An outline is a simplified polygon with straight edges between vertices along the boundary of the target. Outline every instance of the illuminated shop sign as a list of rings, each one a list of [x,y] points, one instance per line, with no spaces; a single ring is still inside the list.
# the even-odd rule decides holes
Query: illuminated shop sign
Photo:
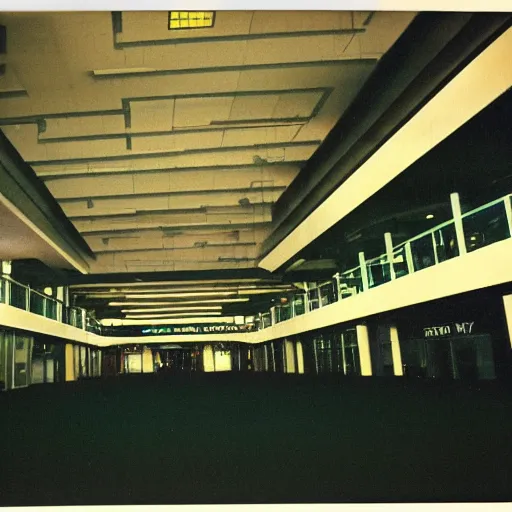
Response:
[[[423,329],[424,337],[437,337],[459,335],[465,335],[472,334],[473,330],[474,322],[462,322],[460,323],[453,323],[439,326],[435,326],[427,327]]]
[[[142,329],[141,333],[147,335],[170,334],[208,334],[231,333],[247,332],[248,331],[253,330],[253,326],[230,324],[215,324],[211,325],[203,324],[198,325],[187,325],[165,326],[157,326],[145,328]]]

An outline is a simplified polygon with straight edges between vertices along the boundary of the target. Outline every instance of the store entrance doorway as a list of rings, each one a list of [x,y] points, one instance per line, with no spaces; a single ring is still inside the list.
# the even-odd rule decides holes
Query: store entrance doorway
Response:
[[[157,372],[177,373],[197,371],[201,369],[201,352],[194,347],[168,346],[165,347],[154,349],[154,359]]]
[[[411,340],[406,349],[406,375],[413,376],[442,379],[468,380],[487,379],[492,379],[496,378],[491,336],[483,334],[453,338],[434,337],[432,338]]]

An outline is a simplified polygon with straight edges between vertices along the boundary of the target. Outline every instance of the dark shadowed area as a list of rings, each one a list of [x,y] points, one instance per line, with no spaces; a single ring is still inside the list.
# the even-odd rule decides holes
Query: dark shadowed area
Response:
[[[143,375],[54,385],[42,385],[0,394],[2,487],[0,502],[1,506],[60,505],[379,502],[508,501],[512,499],[511,447],[512,396],[509,384],[494,382],[463,383],[401,380],[244,374],[196,374],[181,376]]]

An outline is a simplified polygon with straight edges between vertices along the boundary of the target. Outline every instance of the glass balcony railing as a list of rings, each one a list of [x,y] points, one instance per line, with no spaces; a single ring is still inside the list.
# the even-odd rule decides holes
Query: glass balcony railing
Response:
[[[274,308],[275,323],[303,314],[353,296],[415,272],[434,266],[459,256],[461,252],[455,221],[452,219],[393,247],[391,251],[374,258],[364,260],[364,264],[335,275],[331,281],[319,284],[310,284],[305,294],[298,293],[291,298],[292,307],[283,314],[282,305]],[[469,211],[461,216],[463,249],[468,253],[506,239],[512,237],[512,195],[508,195]],[[268,321],[261,324],[260,328],[269,327],[273,323]],[[273,319],[269,314],[268,319]]]
[[[99,334],[101,334],[101,324],[94,319],[89,317],[83,309],[77,307],[65,306],[63,302],[53,297],[33,289],[25,285],[14,280],[8,276],[2,275],[0,279],[0,302],[47,318],[51,319],[82,329]]]
[[[439,264],[459,256],[465,252],[472,252],[508,238],[512,237],[512,195],[508,195],[463,214],[457,228],[454,220],[450,220],[393,247],[386,253],[374,258],[368,259],[361,255],[361,264],[353,268],[336,274],[328,281],[320,283],[307,283],[304,290],[287,296],[283,303],[273,307],[271,311],[259,314],[254,321],[258,329],[264,329],[276,324],[343,300],[407,275]],[[105,332],[100,323],[88,315],[84,309],[65,305],[62,301],[33,289],[14,280],[3,274],[0,279],[0,302],[100,335]]]

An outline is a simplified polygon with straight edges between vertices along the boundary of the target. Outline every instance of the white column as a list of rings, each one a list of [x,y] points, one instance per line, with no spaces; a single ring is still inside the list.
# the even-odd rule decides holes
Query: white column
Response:
[[[393,262],[394,262],[392,236],[390,232],[386,232],[384,235],[386,252],[390,270],[391,281],[392,280],[396,279],[396,275]]]
[[[294,345],[292,341],[286,340],[284,341],[286,360],[286,373],[296,373],[295,362],[295,356]]]
[[[372,374],[371,357],[370,353],[369,338],[368,327],[365,325],[357,325],[356,328],[358,346],[360,359],[361,371],[361,376],[371,376]]]
[[[341,300],[340,280],[340,275],[338,271],[334,276],[336,283],[336,293],[337,301]]]
[[[452,193],[450,197],[452,212],[456,234],[457,242],[459,250],[459,255],[463,255],[467,253],[464,232],[463,227],[461,207],[460,202],[460,198],[458,193]]]
[[[56,298],[57,298],[59,302],[57,302],[57,320],[61,322],[62,322],[63,318],[63,304],[65,304],[65,297],[64,288],[63,286],[59,286],[56,290]]]
[[[369,289],[369,284],[367,268],[365,259],[364,252],[359,252],[358,257],[359,257],[359,261],[361,272],[363,291],[365,291]]]
[[[297,373],[302,374],[304,374],[304,362],[303,349],[301,341],[297,341],[299,342],[296,342],[297,364],[298,368],[297,369]]]
[[[4,280],[4,303],[8,305],[10,304],[11,290],[11,285],[10,281],[6,280]],[[11,265],[11,261],[2,261],[1,263],[2,267],[1,270],[2,274],[4,274],[8,276],[10,276],[12,268]]]
[[[390,337],[392,354],[394,374],[396,376],[403,376],[403,368],[401,354],[400,343],[398,334],[398,330],[396,326],[390,326]]]
[[[505,315],[507,323],[509,335],[509,341],[512,348],[512,295],[507,295],[503,297],[504,308],[505,310]]]
[[[432,243],[433,247],[434,259],[436,266],[439,262],[437,251],[437,245],[434,232],[432,232],[431,235]]]
[[[305,314],[309,312],[310,311],[309,307],[309,303],[308,288],[307,282],[303,282],[305,294],[304,292],[304,312]]]

